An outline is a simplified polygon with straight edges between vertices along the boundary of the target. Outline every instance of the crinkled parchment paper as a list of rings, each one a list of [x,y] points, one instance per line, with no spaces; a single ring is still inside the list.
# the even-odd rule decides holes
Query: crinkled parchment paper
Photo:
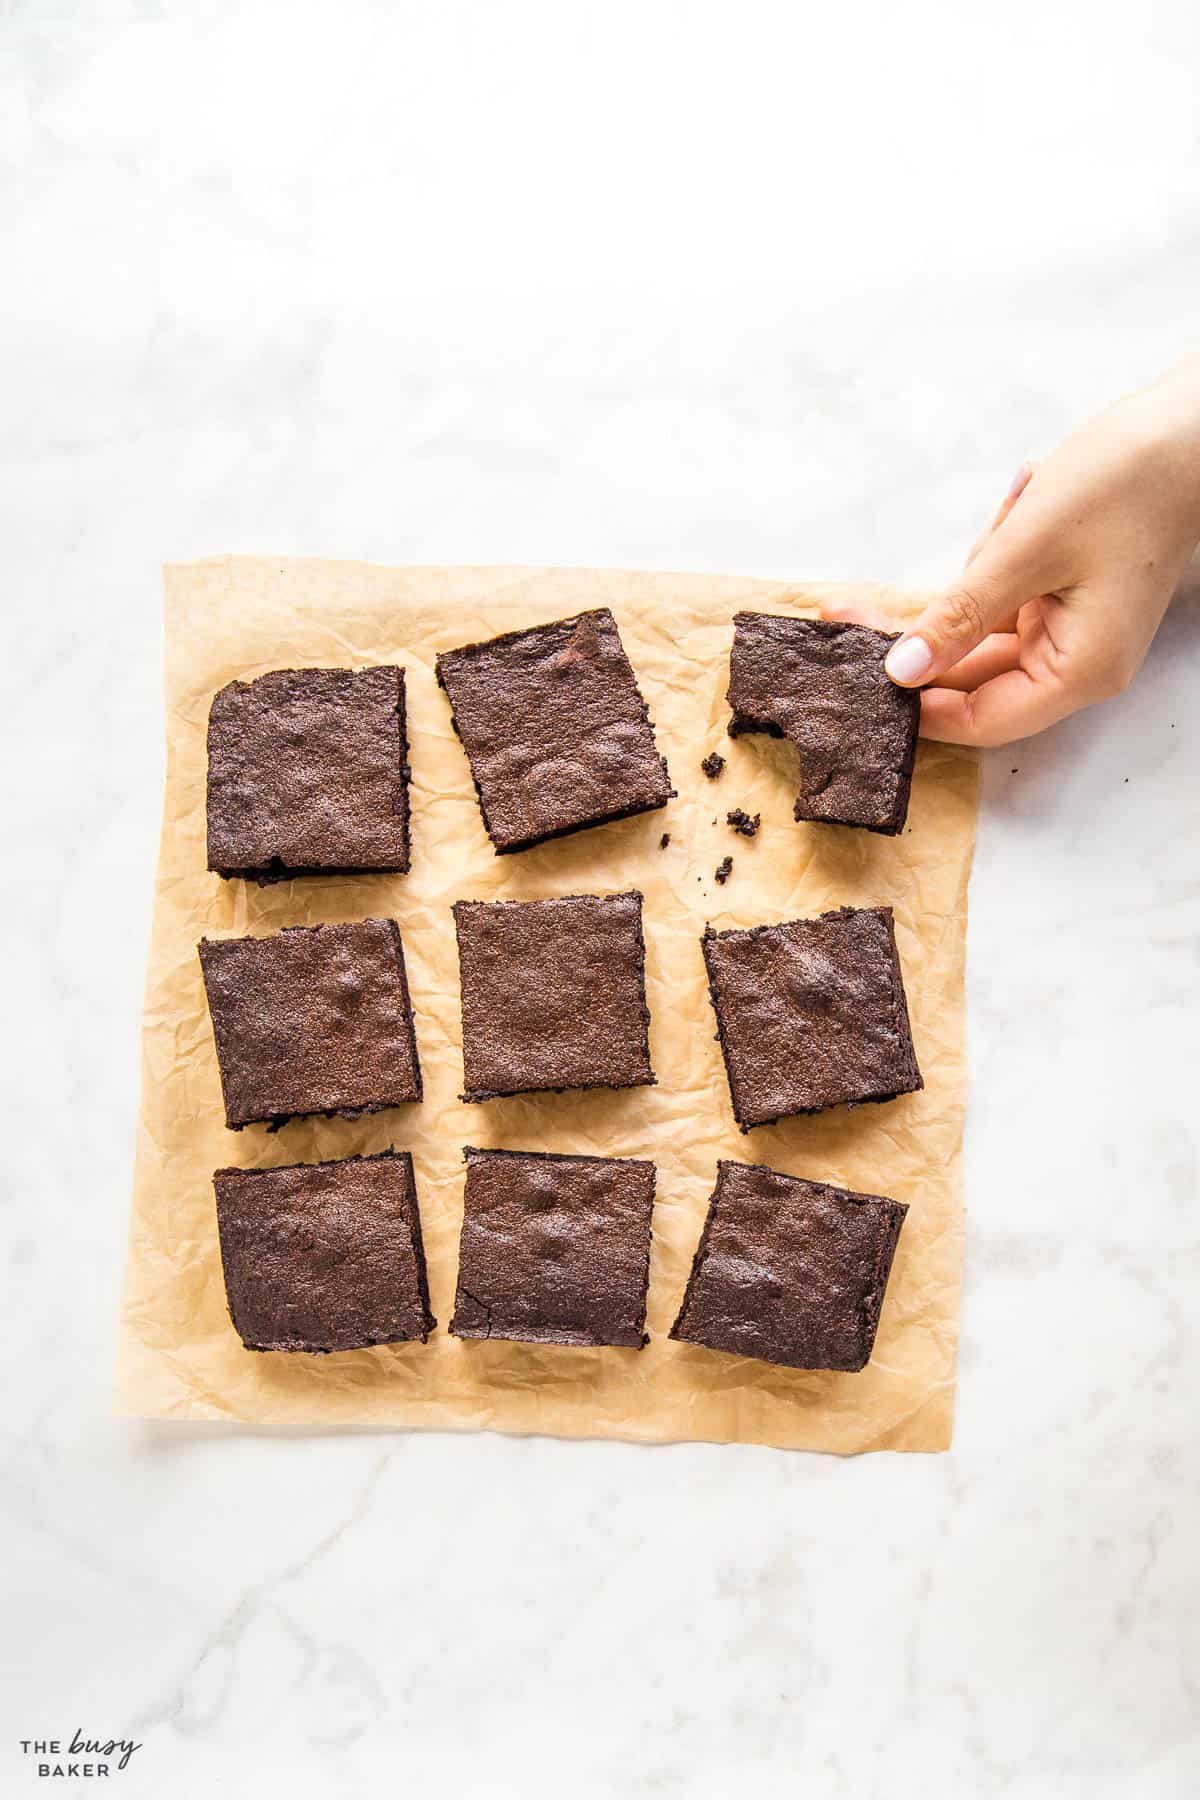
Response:
[[[794,760],[786,745],[756,736],[729,741],[724,697],[733,614],[740,608],[809,613],[831,589],[729,578],[548,569],[396,568],[226,557],[166,571],[167,780],[144,1023],[144,1086],[119,1356],[118,1407],[126,1413],[179,1419],[485,1429],[648,1440],[730,1440],[835,1451],[942,1449],[950,1443],[962,1234],[959,1188],[965,1081],[963,977],[967,883],[976,819],[976,759],[968,752],[922,743],[907,830],[898,838],[793,822]],[[262,889],[205,870],[205,733],[210,697],[226,681],[298,664],[359,667],[388,661],[407,669],[414,814],[410,875],[300,880]],[[513,857],[496,858],[483,831],[468,768],[433,671],[437,651],[602,604],[613,608],[680,795],[667,809],[579,834]],[[295,1121],[277,1134],[226,1131],[196,948],[202,934],[233,934],[393,915],[405,942],[426,1096],[423,1104],[352,1121]],[[843,903],[893,905],[925,1092],[890,1103],[787,1121],[743,1136],[734,1126],[698,941],[706,919],[723,928],[806,915]],[[263,1166],[377,1151],[391,1144],[413,1151],[437,1330],[429,1343],[320,1356],[245,1352],[226,1315],[211,1175],[222,1164]],[[655,1088],[462,1104],[458,974],[451,904],[456,898],[529,897],[630,888],[644,891]],[[649,1157],[659,1165],[646,1348],[639,1352],[459,1341],[449,1336],[466,1145]],[[862,1374],[800,1373],[668,1342],[720,1156],[765,1163],[782,1170],[909,1202],[873,1359]],[[724,819],[735,806],[764,817],[755,841],[733,835]],[[711,784],[698,764],[714,748],[729,759],[723,777]],[[712,877],[726,853],[735,864],[726,887]]]

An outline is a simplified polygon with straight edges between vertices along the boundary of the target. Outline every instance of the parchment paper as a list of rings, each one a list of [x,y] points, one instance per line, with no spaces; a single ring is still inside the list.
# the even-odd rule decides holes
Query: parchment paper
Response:
[[[121,1412],[179,1419],[482,1429],[649,1440],[705,1439],[853,1452],[876,1448],[934,1451],[950,1444],[961,1253],[960,1149],[964,1112],[963,976],[967,882],[976,825],[976,768],[972,753],[921,744],[907,829],[898,839],[794,822],[795,760],[786,745],[763,738],[728,739],[725,694],[732,616],[739,608],[808,613],[833,589],[727,578],[524,568],[393,569],[345,563],[224,558],[166,570],[167,780],[145,1011],[144,1083],[116,1388]],[[410,875],[300,880],[264,889],[205,871],[205,733],[210,697],[225,682],[292,665],[365,666],[384,661],[406,667],[413,785],[413,863]],[[613,608],[680,796],[666,809],[497,859],[484,834],[465,757],[433,673],[436,651],[601,604]],[[201,934],[233,934],[372,915],[396,917],[405,943],[425,1085],[425,1102],[355,1121],[295,1121],[280,1132],[226,1130],[196,948]],[[211,1176],[223,1164],[262,1166],[377,1151],[389,1145],[413,1151],[437,1331],[429,1343],[320,1356],[247,1353],[226,1316]],[[806,915],[840,904],[892,904],[925,1092],[888,1104],[795,1119],[742,1136],[733,1122],[698,941],[706,919],[723,928]],[[655,1088],[462,1104],[458,976],[452,900],[617,891],[634,885],[644,893]],[[457,1341],[449,1336],[466,1145],[649,1157],[659,1165],[646,1347],[642,1352]],[[668,1342],[720,1155],[909,1202],[872,1363],[860,1374],[800,1373]],[[724,818],[734,806],[764,816],[757,840],[734,836]],[[723,777],[710,784],[698,764],[714,748],[729,759]],[[726,853],[735,865],[725,888],[712,879]],[[877,588],[871,597],[905,610],[911,603]]]

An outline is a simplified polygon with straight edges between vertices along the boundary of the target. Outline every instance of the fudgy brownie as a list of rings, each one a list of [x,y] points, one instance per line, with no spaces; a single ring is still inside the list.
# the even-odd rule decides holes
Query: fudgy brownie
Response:
[[[641,893],[632,891],[603,897],[584,895],[533,901],[459,902],[453,907],[460,960],[465,1101],[472,1102],[532,1091],[653,1085],[656,1080],[649,1057]]]
[[[642,1347],[647,1340],[644,1329],[656,1168],[650,1161],[488,1150],[466,1147],[467,1177],[455,1309],[449,1331],[462,1338],[494,1338],[565,1345]]]
[[[891,907],[854,909],[846,907],[806,920],[718,933],[707,927],[702,943],[735,1117],[743,1131],[790,1115],[815,1112],[842,1103],[884,1101],[923,1087],[911,1035]]]
[[[744,612],[736,615],[727,698],[733,713],[730,736],[759,732],[788,740],[800,758],[800,792],[794,807],[796,819],[854,826],[887,835],[897,835],[906,821],[921,707],[918,691],[899,688],[887,677],[882,663],[895,636],[856,625]]]
[[[226,878],[243,877],[264,884],[303,875],[408,871],[410,855],[405,679],[402,668],[386,666],[359,671],[313,668],[274,671],[249,682],[233,681],[214,695],[208,722],[208,867]]]
[[[351,1117],[422,1098],[422,1087],[402,943],[394,921],[370,918],[360,923],[288,928],[274,935],[200,941],[199,952],[212,1022],[228,1127],[234,1130],[258,1121],[279,1127],[292,1116],[321,1113]]]
[[[665,806],[673,794],[665,760],[658,752],[648,712],[610,610],[603,608],[445,653],[437,658],[437,676],[450,701],[454,725],[468,755],[485,827],[498,854],[515,852],[582,829]]]
[[[870,1359],[896,1243],[908,1208],[903,1203],[787,1176],[764,1166],[722,1161],[680,1312],[669,1334],[671,1338],[801,1369],[859,1371]]]
[[[390,1150],[374,1156],[266,1169],[221,1168],[214,1175],[222,1259],[230,1316],[245,1346],[253,1350],[328,1352],[410,1340],[425,1342],[436,1323],[431,1313],[412,1158]]]

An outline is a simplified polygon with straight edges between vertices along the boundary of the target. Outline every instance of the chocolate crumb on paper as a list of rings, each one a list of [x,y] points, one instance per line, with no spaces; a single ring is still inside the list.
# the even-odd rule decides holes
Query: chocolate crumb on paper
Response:
[[[716,780],[724,770],[726,758],[714,751],[704,758],[700,764],[701,769],[709,780]]]
[[[726,816],[726,823],[741,835],[747,838],[753,838],[758,832],[761,822],[761,814],[755,814],[752,818],[743,809],[737,808],[728,812]]]
[[[728,880],[732,871],[733,863],[732,857],[727,855],[718,866],[715,872],[715,878],[718,884],[724,885]]]

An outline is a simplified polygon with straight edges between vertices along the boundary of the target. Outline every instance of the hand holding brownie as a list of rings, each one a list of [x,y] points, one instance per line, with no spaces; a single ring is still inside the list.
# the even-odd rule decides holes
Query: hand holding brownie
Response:
[[[922,687],[921,732],[935,739],[990,747],[1034,734],[1085,706],[1123,691],[1137,672],[1200,537],[1200,360],[1190,357],[1145,390],[1128,396],[1076,432],[1041,463],[1021,468],[991,527],[976,544],[958,582],[931,604],[888,654],[887,672],[900,687]],[[857,607],[830,606],[827,617],[888,626]]]

